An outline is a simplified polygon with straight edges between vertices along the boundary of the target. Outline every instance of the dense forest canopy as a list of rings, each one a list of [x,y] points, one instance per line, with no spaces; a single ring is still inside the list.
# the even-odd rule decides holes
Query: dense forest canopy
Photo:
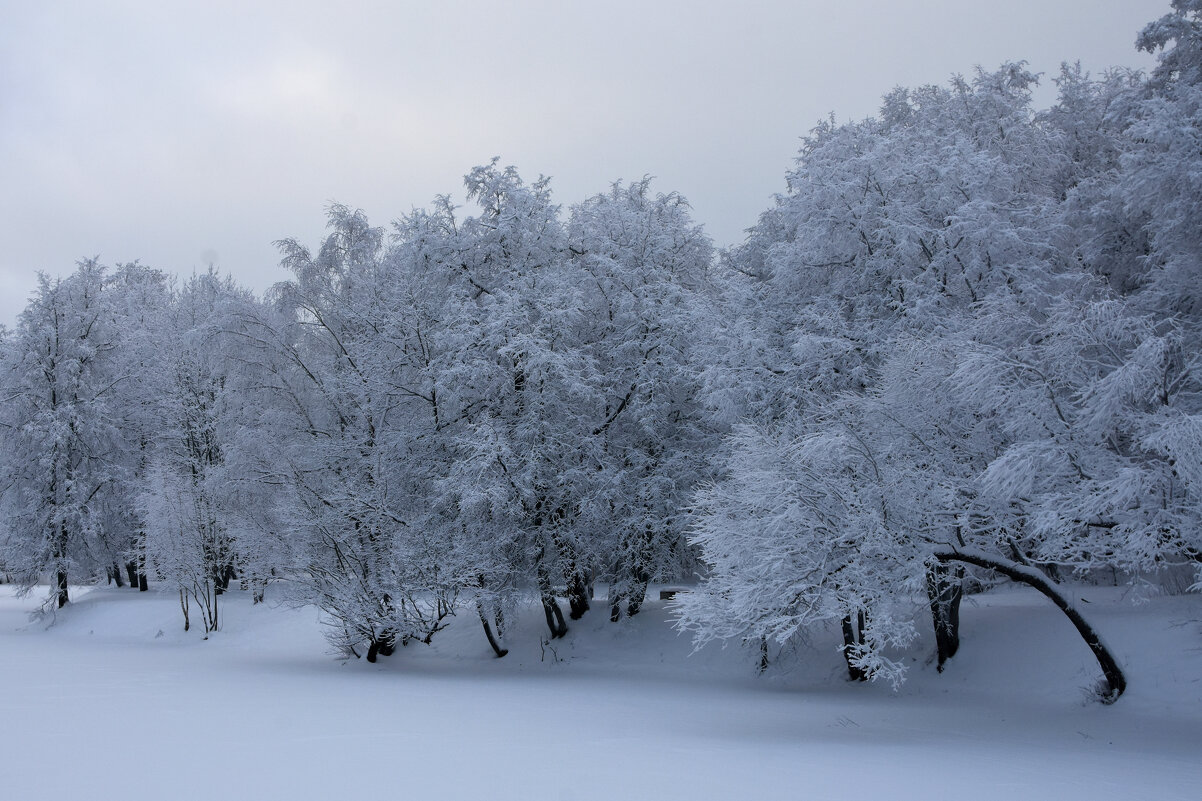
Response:
[[[1202,0],[1174,0],[1172,12],[1144,28],[1137,45],[1160,58],[1150,75],[1118,70],[1094,77],[1068,64],[1053,78],[1060,100],[1049,110],[1033,109],[1030,92],[1040,79],[1019,62],[885,95],[877,116],[850,124],[822,123],[807,135],[782,193],[739,246],[717,254],[683,198],[643,180],[619,184],[564,211],[544,178],[530,182],[495,160],[467,174],[468,215],[442,197],[380,229],[351,207],[331,205],[326,234],[314,250],[292,238],[277,243],[291,278],[260,298],[213,272],[179,282],[138,263],[107,267],[89,259],[64,279],[45,278],[3,345],[0,378],[0,566],[24,586],[51,581],[50,605],[68,604],[70,582],[158,583],[179,591],[186,626],[220,627],[219,598],[235,580],[254,590],[285,578],[296,601],[321,608],[335,648],[373,660],[408,642],[430,642],[454,612],[470,608],[502,657],[507,609],[526,597],[543,604],[550,638],[591,609],[595,581],[609,585],[606,613],[615,621],[638,612],[651,582],[702,579],[678,604],[679,624],[698,638],[783,644],[818,622],[841,625],[850,677],[902,679],[890,649],[933,624],[940,666],[957,651],[959,598],[993,574],[1034,586],[1062,608],[1099,658],[1106,701],[1123,692],[1122,669],[1057,584],[1106,574],[1198,586],[1202,544]]]

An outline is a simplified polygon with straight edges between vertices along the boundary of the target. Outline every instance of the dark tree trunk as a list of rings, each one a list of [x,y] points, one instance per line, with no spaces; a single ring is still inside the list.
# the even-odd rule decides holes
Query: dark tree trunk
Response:
[[[137,569],[137,561],[130,561],[125,564],[125,568],[128,581],[130,587],[135,588],[139,586],[138,570]]]
[[[1017,582],[1031,586],[1046,596],[1068,617],[1096,658],[1103,673],[1107,688],[1101,693],[1101,701],[1106,704],[1112,703],[1120,697],[1126,688],[1126,680],[1117,662],[1098,634],[1045,574],[1037,570],[1000,557],[972,550],[947,549],[936,552],[935,557],[942,562],[960,562],[994,570]]]
[[[950,568],[945,562],[936,562],[928,567],[926,579],[937,650],[937,671],[942,673],[946,661],[955,655],[959,646],[959,614],[963,591],[962,585],[963,567]]]
[[[184,629],[186,633],[190,628],[190,614],[188,598],[186,592],[181,589],[179,593],[181,608],[183,613],[185,624]]]
[[[616,623],[622,618],[622,602],[626,602],[626,616],[633,617],[639,613],[645,600],[649,582],[644,579],[644,574],[635,577],[629,581],[623,580],[620,586],[616,584],[610,589],[610,620]]]
[[[221,595],[229,589],[230,583],[237,575],[233,566],[226,564],[216,569],[214,576],[214,591],[216,595]]]
[[[370,641],[366,656],[367,661],[373,663],[377,662],[377,656],[390,656],[395,652],[396,638],[396,633],[390,630],[386,630],[374,638]]]
[[[498,640],[494,635],[492,628],[482,606],[477,602],[477,609],[487,640],[498,658],[502,658],[508,653],[507,649],[501,647]],[[498,621],[498,631],[501,625]]]
[[[842,619],[842,628],[844,643],[843,651],[849,674],[849,679],[853,681],[865,681],[869,678],[865,670],[853,663],[853,658],[864,644],[864,631],[866,624],[866,615],[861,609],[854,617],[849,614]]]
[[[66,570],[60,570],[56,573],[57,593],[57,607],[61,609],[69,602],[68,591],[68,576]]]
[[[564,636],[568,630],[562,612],[554,595],[549,572],[546,564],[544,552],[540,549],[536,557],[536,572],[541,599],[548,627],[552,639]]]
[[[645,578],[645,573],[640,572],[633,582],[627,607],[627,614],[632,617],[638,614],[645,599],[649,582]]]
[[[578,620],[590,609],[588,586],[586,578],[580,570],[572,570],[568,577],[567,595],[570,607],[569,617],[574,620]]]
[[[585,570],[580,567],[577,551],[573,544],[561,537],[556,526],[551,527],[551,539],[563,562],[563,575],[566,586],[566,595],[570,608],[569,615],[572,620],[578,620],[590,609],[588,581]],[[564,516],[562,510],[556,510],[553,519],[560,522]]]
[[[390,656],[394,653],[398,636],[396,630],[389,628],[383,628],[372,643],[376,653],[383,656]],[[382,597],[383,612],[390,617],[395,614],[395,606],[390,595],[385,592]],[[407,645],[409,636],[407,633],[401,640],[401,646]],[[232,568],[227,568],[232,579]]]
[[[138,587],[140,592],[144,592],[148,591],[147,569],[144,549],[139,554],[137,562]]]
[[[552,639],[562,637],[569,631],[556,598],[552,595],[543,594],[542,598],[542,602],[548,627],[550,631],[550,635]]]
[[[67,553],[68,534],[65,522],[59,524],[58,535],[52,555],[57,565],[56,578],[56,599],[57,607],[61,609],[69,602],[68,591],[68,575],[66,570],[65,561]]]
[[[617,575],[616,585],[611,585],[610,597],[611,609],[610,619],[614,622],[618,621],[622,616],[621,603],[626,602],[626,615],[632,617],[639,613],[644,602],[651,576],[650,563],[654,531],[650,525],[638,531],[629,531],[623,536],[621,551],[615,571]],[[621,587],[616,592],[612,586]]]

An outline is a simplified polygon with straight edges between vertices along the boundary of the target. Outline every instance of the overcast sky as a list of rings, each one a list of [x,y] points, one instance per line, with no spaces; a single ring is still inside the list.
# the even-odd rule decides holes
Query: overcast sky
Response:
[[[822,0],[714,2],[503,2],[220,2],[78,2],[0,0],[0,323],[12,324],[35,284],[35,271],[66,274],[81,257],[99,255],[106,264],[134,260],[187,275],[211,262],[257,290],[284,278],[272,241],[292,235],[314,244],[323,232],[325,204],[334,200],[362,208],[380,225],[444,192],[462,198],[462,174],[495,155],[530,179],[549,174],[558,201],[565,206],[606,189],[613,180],[655,175],[655,189],[681,191],[719,245],[736,243],[779,189],[803,133],[832,111],[841,122],[871,115],[890,87],[945,82],[950,75],[1022,58],[1052,78],[1061,62],[1078,60],[1093,73],[1117,65],[1146,68],[1154,62],[1132,46],[1138,29],[1169,10],[1169,0]],[[1044,107],[1055,98],[1050,87],[1037,96]]]

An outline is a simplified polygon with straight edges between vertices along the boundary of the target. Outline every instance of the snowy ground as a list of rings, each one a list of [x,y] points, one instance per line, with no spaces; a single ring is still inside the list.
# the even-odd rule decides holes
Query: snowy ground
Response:
[[[232,595],[223,631],[206,641],[196,631],[185,635],[174,597],[105,588],[76,593],[77,601],[51,619],[30,620],[37,598],[16,599],[8,586],[0,588],[0,789],[5,798],[309,798],[668,799],[1202,799],[1202,596],[1159,598],[1138,606],[1120,602],[1120,589],[1081,589],[1085,609],[1129,670],[1130,691],[1112,708],[1085,700],[1097,666],[1068,623],[1039,595],[1016,587],[972,598],[965,604],[963,649],[942,676],[927,662],[930,646],[921,642],[910,656],[910,680],[901,690],[845,683],[833,633],[814,637],[813,649],[780,658],[795,667],[765,678],[753,677],[750,656],[739,648],[709,648],[691,657],[689,641],[673,634],[658,600],[634,619],[614,627],[597,607],[551,650],[541,648],[537,615],[518,621],[506,659],[493,659],[472,615],[465,614],[430,647],[410,646],[378,664],[339,661],[328,655],[314,611],[252,605],[240,592]]]

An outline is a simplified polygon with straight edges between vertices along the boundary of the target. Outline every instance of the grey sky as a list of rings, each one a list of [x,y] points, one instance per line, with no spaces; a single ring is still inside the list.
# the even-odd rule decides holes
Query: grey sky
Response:
[[[184,274],[211,262],[258,290],[284,277],[271,241],[293,235],[314,243],[322,233],[324,205],[333,200],[360,207],[379,225],[448,191],[460,197],[462,174],[496,154],[528,178],[551,174],[557,199],[565,206],[604,189],[614,180],[654,175],[658,191],[680,190],[720,246],[735,242],[780,189],[801,135],[832,110],[840,121],[868,116],[892,86],[944,82],[952,74],[1019,58],[1052,77],[1061,61],[1079,60],[1094,73],[1113,65],[1148,67],[1153,61],[1133,48],[1138,29],[1169,10],[1169,0],[996,0],[728,2],[299,2],[0,2],[0,323],[12,324],[35,284],[35,270],[65,274],[80,257],[99,254],[106,263],[134,260]],[[1047,106],[1055,92],[1046,86],[1037,97]]]

